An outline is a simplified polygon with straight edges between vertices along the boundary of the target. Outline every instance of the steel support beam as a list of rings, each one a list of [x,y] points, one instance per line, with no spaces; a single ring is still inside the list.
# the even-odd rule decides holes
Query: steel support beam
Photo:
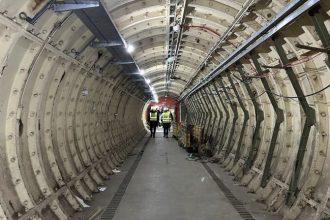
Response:
[[[227,76],[231,85],[233,89],[237,99],[244,114],[244,117],[242,126],[238,142],[237,147],[236,153],[235,154],[235,158],[237,154],[239,159],[241,152],[240,154],[243,139],[247,123],[249,119],[249,113],[245,107],[236,88],[230,75],[230,73],[228,73]],[[226,151],[225,157],[229,156],[228,155],[232,149]]]
[[[79,10],[74,10],[74,12],[77,16],[86,26],[94,35],[99,42],[106,42],[111,43],[115,42],[124,46],[118,46],[106,47],[113,57],[116,57],[116,61],[111,61],[109,64],[123,65],[123,70],[127,73],[135,73],[139,72],[139,68],[136,63],[133,57],[127,52],[126,47],[126,43],[108,12],[108,11],[103,4],[102,1],[97,1],[100,6],[96,7],[82,8]],[[62,4],[69,6],[70,4],[86,4],[92,2],[88,2],[80,1],[77,3],[76,0],[64,0]]]
[[[191,104],[194,106],[196,114],[196,124],[199,125],[200,125],[203,117],[203,112],[201,110],[199,105],[197,101],[197,94],[194,94],[194,96],[192,96],[190,100],[191,100]]]
[[[211,103],[208,103],[207,100],[209,100],[207,95],[203,97],[203,95],[202,95],[202,99],[201,99],[204,104],[203,105],[204,108],[207,114],[206,113],[207,117],[207,125],[204,131],[204,137],[205,139],[209,138],[206,136],[210,134],[210,130],[212,118],[212,112],[210,107]],[[201,94],[204,92],[205,95],[205,90],[203,89],[201,89]]]
[[[215,97],[215,95],[217,95],[218,94],[213,94],[212,90],[209,84],[209,86],[206,87],[208,90],[212,95],[211,95],[213,102],[215,105],[217,110],[216,113],[216,122],[218,123],[214,123],[214,124],[216,131],[215,135],[214,136],[216,140],[215,142],[213,139],[212,144],[213,146],[216,141],[217,143],[219,139],[218,136],[219,138],[219,133],[221,128],[220,125],[221,127],[221,122],[223,118],[223,113]],[[218,116],[219,114],[219,118],[218,120]]]
[[[316,31],[319,36],[325,51],[327,52],[324,52],[328,54],[328,59],[326,62],[327,65],[330,69],[330,35],[324,22],[326,21],[319,11],[321,9],[320,6],[318,6],[308,12],[311,17]]]
[[[306,1],[298,0],[294,0],[288,4],[284,10],[273,18],[268,25],[264,26],[252,35],[245,43],[241,45],[229,56],[220,64],[207,75],[203,81],[197,84],[188,92],[184,95],[180,96],[180,100],[185,98],[193,93],[212,80],[219,75],[230,66],[237,62],[238,60],[242,58],[255,48],[268,39],[285,26],[290,23],[302,14],[310,9],[320,2],[320,0],[310,0]]]
[[[207,94],[207,99],[210,104],[211,110],[211,118],[212,118],[210,123],[211,128],[209,138],[209,143],[212,144],[215,136],[214,135],[214,130],[216,126],[216,122],[218,121],[218,112],[216,111],[215,102],[214,100],[212,103],[213,97],[214,99],[214,94],[211,93],[209,97]],[[207,91],[208,87],[204,87],[204,92],[207,93]],[[212,101],[211,99],[210,97],[212,97]]]
[[[232,126],[230,130],[229,136],[228,137],[228,141],[227,145],[225,149],[224,158],[226,158],[227,157],[229,153],[227,153],[228,149],[230,149],[232,144],[233,141],[234,143],[233,137],[236,125],[236,122],[238,118],[237,105],[237,104],[232,102],[227,90],[227,89],[224,84],[222,79],[220,76],[220,81],[219,79],[220,84],[223,89],[225,95],[228,100],[230,106],[233,112],[234,116],[232,119]]]
[[[297,44],[295,45],[297,48],[304,49],[317,52],[324,53],[330,53],[330,48],[321,48],[309,46],[300,44]]]
[[[189,124],[190,123],[194,123],[195,117],[195,110],[192,105],[190,101],[190,99],[188,99],[183,102],[185,105],[187,109],[189,119],[189,123],[188,122],[187,120],[187,124]]]
[[[263,170],[263,173],[261,182],[261,186],[264,187],[266,186],[271,176],[271,165],[274,152],[278,135],[280,130],[281,125],[284,120],[284,115],[283,110],[279,108],[276,100],[274,96],[271,91],[271,89],[266,78],[261,78],[261,80],[263,87],[264,87],[269,99],[276,114],[276,120],[275,125],[273,129],[272,135],[269,147],[265,166]],[[252,60],[255,66],[258,73],[263,71],[259,62],[257,58],[256,53],[252,53]]]
[[[217,86],[215,81],[213,81],[212,85],[215,90],[223,108],[225,112],[225,120],[222,134],[218,144],[219,146],[217,153],[218,154],[220,153],[224,145],[225,137],[225,136],[227,129],[228,122],[230,117],[229,112],[226,105],[223,100],[219,90],[218,91],[218,86]]]
[[[298,97],[299,102],[306,116],[305,122],[300,140],[299,146],[295,163],[294,165],[286,201],[286,204],[290,206],[293,205],[299,190],[298,187],[298,182],[300,175],[307,144],[309,135],[310,133],[311,127],[315,125],[316,119],[315,110],[311,107],[309,105],[307,101],[303,91],[299,83],[299,81],[296,75],[291,67],[286,67],[285,70],[292,85]],[[289,60],[286,55],[283,46],[286,42],[278,36],[272,38],[277,52],[283,65],[286,66],[289,64]]]
[[[259,140],[259,132],[262,121],[263,123],[264,118],[264,114],[260,107],[259,103],[258,103],[254,97],[254,95],[250,86],[249,83],[245,82],[244,84],[253,104],[255,111],[256,123],[252,140],[251,149],[247,158],[245,162],[243,172],[246,173],[252,166],[254,160],[256,156],[257,151],[259,148],[260,141]],[[238,71],[243,79],[245,79],[246,75],[244,72],[242,65],[238,62]],[[234,159],[238,162],[238,157]]]
[[[203,115],[202,120],[200,124],[200,126],[205,126],[207,123],[207,112],[204,107],[202,102],[202,98],[203,98],[201,94],[201,92],[200,90],[197,94],[198,98],[196,102],[197,103],[198,103],[200,109]]]

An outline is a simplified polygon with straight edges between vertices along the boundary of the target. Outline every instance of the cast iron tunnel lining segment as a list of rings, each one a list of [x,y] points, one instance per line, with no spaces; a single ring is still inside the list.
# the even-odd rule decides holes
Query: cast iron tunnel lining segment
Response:
[[[327,203],[330,197],[328,171],[329,155],[329,49],[330,43],[329,2],[325,0],[257,1],[250,0],[234,1],[221,0],[145,1],[78,1],[74,0],[56,1],[15,1],[3,0],[0,6],[0,27],[1,31],[0,74],[0,135],[1,175],[0,182],[0,218],[5,219],[66,219],[82,208],[77,197],[89,201],[117,166],[124,162],[128,154],[146,134],[141,116],[146,102],[156,97],[172,96],[188,109],[173,126],[180,145],[188,149],[194,140],[194,147],[213,152],[212,161],[219,162],[225,170],[266,204],[269,210],[280,213],[287,219],[307,219],[310,215],[318,219],[329,218],[330,212]]]

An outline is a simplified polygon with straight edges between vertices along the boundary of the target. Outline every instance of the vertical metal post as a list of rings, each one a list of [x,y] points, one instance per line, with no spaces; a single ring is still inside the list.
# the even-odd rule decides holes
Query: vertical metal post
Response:
[[[292,85],[298,97],[299,102],[306,116],[306,118],[303,129],[300,141],[296,159],[295,164],[293,167],[293,172],[291,177],[291,181],[289,187],[286,203],[289,206],[293,205],[297,195],[298,191],[298,182],[300,175],[303,161],[305,153],[309,135],[311,128],[315,123],[316,118],[315,114],[315,110],[311,107],[310,107],[308,103],[301,87],[299,81],[292,68],[286,65],[290,63],[288,59],[283,48],[283,44],[285,44],[285,41],[277,36],[274,36],[272,39],[278,54],[283,65],[286,66],[285,70]]]
[[[271,89],[266,78],[260,78],[263,85],[274,110],[276,114],[276,120],[275,125],[273,129],[272,136],[269,147],[265,166],[263,170],[263,174],[261,182],[261,186],[264,187],[266,186],[271,176],[271,165],[274,152],[279,131],[281,125],[284,120],[284,115],[283,110],[279,108],[276,100],[274,96],[271,91]],[[259,62],[255,53],[252,53],[251,56],[253,62],[255,66],[258,73],[261,74],[262,70]]]
[[[244,135],[246,126],[249,119],[249,113],[245,107],[243,102],[242,101],[233,81],[229,73],[228,72],[227,76],[231,85],[231,86],[233,89],[237,99],[244,114],[244,118],[243,123],[241,130],[240,135],[237,146],[237,148],[236,152],[235,157],[240,157],[240,153],[242,142]],[[225,157],[227,157],[232,149],[228,149],[226,152]]]

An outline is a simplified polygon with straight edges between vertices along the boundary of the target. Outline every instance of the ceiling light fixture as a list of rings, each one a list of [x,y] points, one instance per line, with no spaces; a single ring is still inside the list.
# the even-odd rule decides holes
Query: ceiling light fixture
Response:
[[[133,45],[127,45],[126,49],[128,53],[130,53],[134,52],[135,48]]]
[[[178,24],[174,26],[173,25],[173,30],[174,32],[178,32],[180,29],[180,25]]]
[[[172,56],[167,59],[167,63],[170,63],[174,62],[174,61],[176,57],[174,56]]]

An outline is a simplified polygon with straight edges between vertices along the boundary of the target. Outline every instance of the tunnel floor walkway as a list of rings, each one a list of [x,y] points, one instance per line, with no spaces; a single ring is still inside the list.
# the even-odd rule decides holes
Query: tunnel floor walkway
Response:
[[[171,138],[166,139],[162,137],[162,133],[157,132],[156,138],[151,138],[147,137],[143,139],[120,169],[121,173],[114,175],[107,183],[107,191],[97,194],[87,210],[74,216],[74,219],[95,219],[93,216],[98,216],[96,219],[137,220],[205,220],[222,219],[226,220],[253,219],[268,219],[275,220],[280,218],[276,216],[270,216],[262,205],[255,202],[253,197],[245,192],[243,187],[236,186],[227,174],[223,172],[219,165],[215,164],[208,164],[206,169],[203,163],[187,160],[188,154],[185,150],[179,147],[176,140]],[[241,202],[238,208],[228,199],[228,195],[222,190],[209,172],[221,179],[221,182],[228,187],[230,191]]]

